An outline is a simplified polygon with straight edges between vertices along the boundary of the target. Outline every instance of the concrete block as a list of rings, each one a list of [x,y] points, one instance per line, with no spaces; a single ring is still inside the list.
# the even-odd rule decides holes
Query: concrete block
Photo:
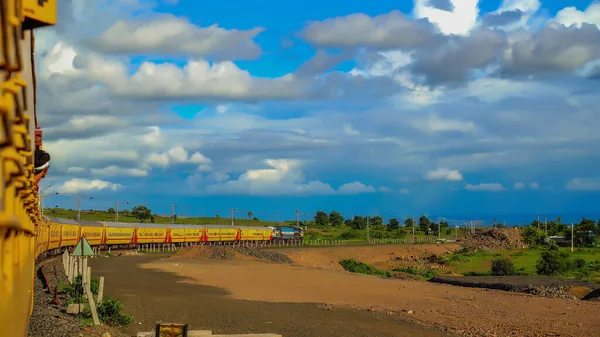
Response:
[[[188,337],[196,337],[213,336],[211,330],[189,330],[188,333]],[[155,331],[151,331],[153,332],[138,332],[136,336],[137,337],[154,337],[155,335]]]
[[[76,303],[69,305],[67,308],[67,314],[77,314],[84,311],[85,305],[86,304],[77,304]]]

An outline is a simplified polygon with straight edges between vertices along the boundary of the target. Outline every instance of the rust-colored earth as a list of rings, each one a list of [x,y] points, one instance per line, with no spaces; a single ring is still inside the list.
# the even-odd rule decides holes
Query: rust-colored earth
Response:
[[[464,288],[418,281],[386,279],[341,271],[336,262],[344,258],[353,258],[366,263],[381,264],[397,256],[417,256],[421,254],[441,254],[455,248],[448,245],[433,245],[400,246],[352,247],[281,250],[298,264],[294,266],[247,260],[219,261],[209,260],[161,260],[143,264],[142,268],[173,273],[186,278],[185,282],[226,289],[232,298],[256,301],[310,303],[320,303],[364,309],[379,309],[389,314],[393,313],[422,324],[460,332],[466,331],[484,336],[595,336],[600,330],[600,304],[582,301],[544,298],[530,295],[480,289]]]

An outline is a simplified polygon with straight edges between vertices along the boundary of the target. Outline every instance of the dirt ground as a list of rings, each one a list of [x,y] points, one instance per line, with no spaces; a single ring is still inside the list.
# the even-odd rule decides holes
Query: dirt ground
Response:
[[[186,283],[223,288],[231,293],[230,298],[254,301],[308,303],[325,303],[335,306],[380,311],[389,315],[460,333],[465,332],[483,336],[593,336],[600,330],[600,304],[573,300],[542,298],[531,295],[481,289],[466,288],[418,281],[386,279],[340,271],[334,262],[343,258],[355,258],[361,261],[377,265],[397,256],[416,256],[420,254],[441,254],[452,248],[448,245],[425,245],[421,246],[396,246],[284,249],[278,251],[286,253],[298,265],[294,266],[245,260],[221,261],[193,260],[162,260],[144,264],[141,268],[173,273],[186,278]]]
[[[413,260],[425,255],[440,255],[450,253],[461,248],[461,246],[454,244],[445,244],[439,245],[432,244],[428,245],[401,245],[365,246],[327,247],[276,249],[272,250],[276,252],[283,253],[292,259],[295,265],[300,266],[337,270],[342,271],[343,269],[337,261],[353,258],[361,262],[369,264],[380,268],[389,269],[391,262],[398,258],[404,260]]]
[[[316,300],[311,303],[284,303],[280,300],[268,302],[270,293],[294,292],[297,288],[296,281],[290,284],[280,283],[278,274],[290,272],[285,267],[310,271],[315,269],[302,268],[285,265],[247,260],[222,261],[216,260],[192,260],[163,258],[155,254],[134,256],[122,256],[89,260],[93,275],[105,277],[105,296],[120,298],[125,301],[125,312],[134,315],[134,323],[126,329],[134,336],[138,331],[151,331],[156,321],[185,322],[193,329],[206,329],[218,333],[278,333],[286,337],[436,337],[453,336],[448,333],[420,326],[405,319],[408,314],[403,313],[360,310],[322,305],[326,301]],[[244,296],[230,295],[228,287],[242,284],[247,292]],[[170,267],[189,276],[183,277],[169,271]],[[322,281],[328,280],[317,277]]]

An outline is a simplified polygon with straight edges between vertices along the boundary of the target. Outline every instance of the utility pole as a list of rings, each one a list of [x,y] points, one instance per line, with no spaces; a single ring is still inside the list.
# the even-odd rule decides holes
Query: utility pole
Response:
[[[547,235],[547,216],[545,216],[545,235]]]
[[[458,232],[459,226],[458,223],[455,227],[455,238],[457,241],[458,237]]]
[[[414,224],[412,228],[413,240],[413,245],[415,242],[415,238],[416,240],[415,235],[415,226]]]
[[[366,217],[367,227],[367,243],[370,243],[370,234],[369,229],[370,231],[370,225],[369,216]]]
[[[574,250],[574,225],[572,222],[571,227],[571,237],[572,235],[571,242],[571,252],[575,251]]]
[[[537,228],[540,229],[540,215],[538,211],[537,216]]]
[[[119,220],[119,201],[116,201],[116,206],[115,210],[116,218],[116,222],[120,221]]]
[[[441,221],[442,220],[438,219],[438,239],[442,238],[441,237]]]
[[[234,224],[233,215],[235,210],[234,208],[230,208],[230,218],[231,226],[235,225]]]
[[[494,220],[493,227],[496,228],[496,217],[494,217]]]
[[[299,226],[300,216],[299,210],[297,209],[295,209],[296,217],[296,226]]]
[[[80,206],[81,196],[78,192],[77,197],[77,220],[80,220]]]
[[[175,213],[175,207],[177,207],[176,205],[172,204],[171,207],[171,224],[174,224],[175,218],[174,219]]]
[[[219,212],[217,209],[216,214],[216,225],[220,224],[219,223]]]

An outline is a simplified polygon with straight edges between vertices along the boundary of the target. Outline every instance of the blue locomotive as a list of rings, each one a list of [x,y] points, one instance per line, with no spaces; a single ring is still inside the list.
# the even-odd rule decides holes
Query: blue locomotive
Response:
[[[296,226],[273,226],[273,241],[285,241],[283,242],[289,241],[302,242],[304,235],[304,229],[300,227]]]

